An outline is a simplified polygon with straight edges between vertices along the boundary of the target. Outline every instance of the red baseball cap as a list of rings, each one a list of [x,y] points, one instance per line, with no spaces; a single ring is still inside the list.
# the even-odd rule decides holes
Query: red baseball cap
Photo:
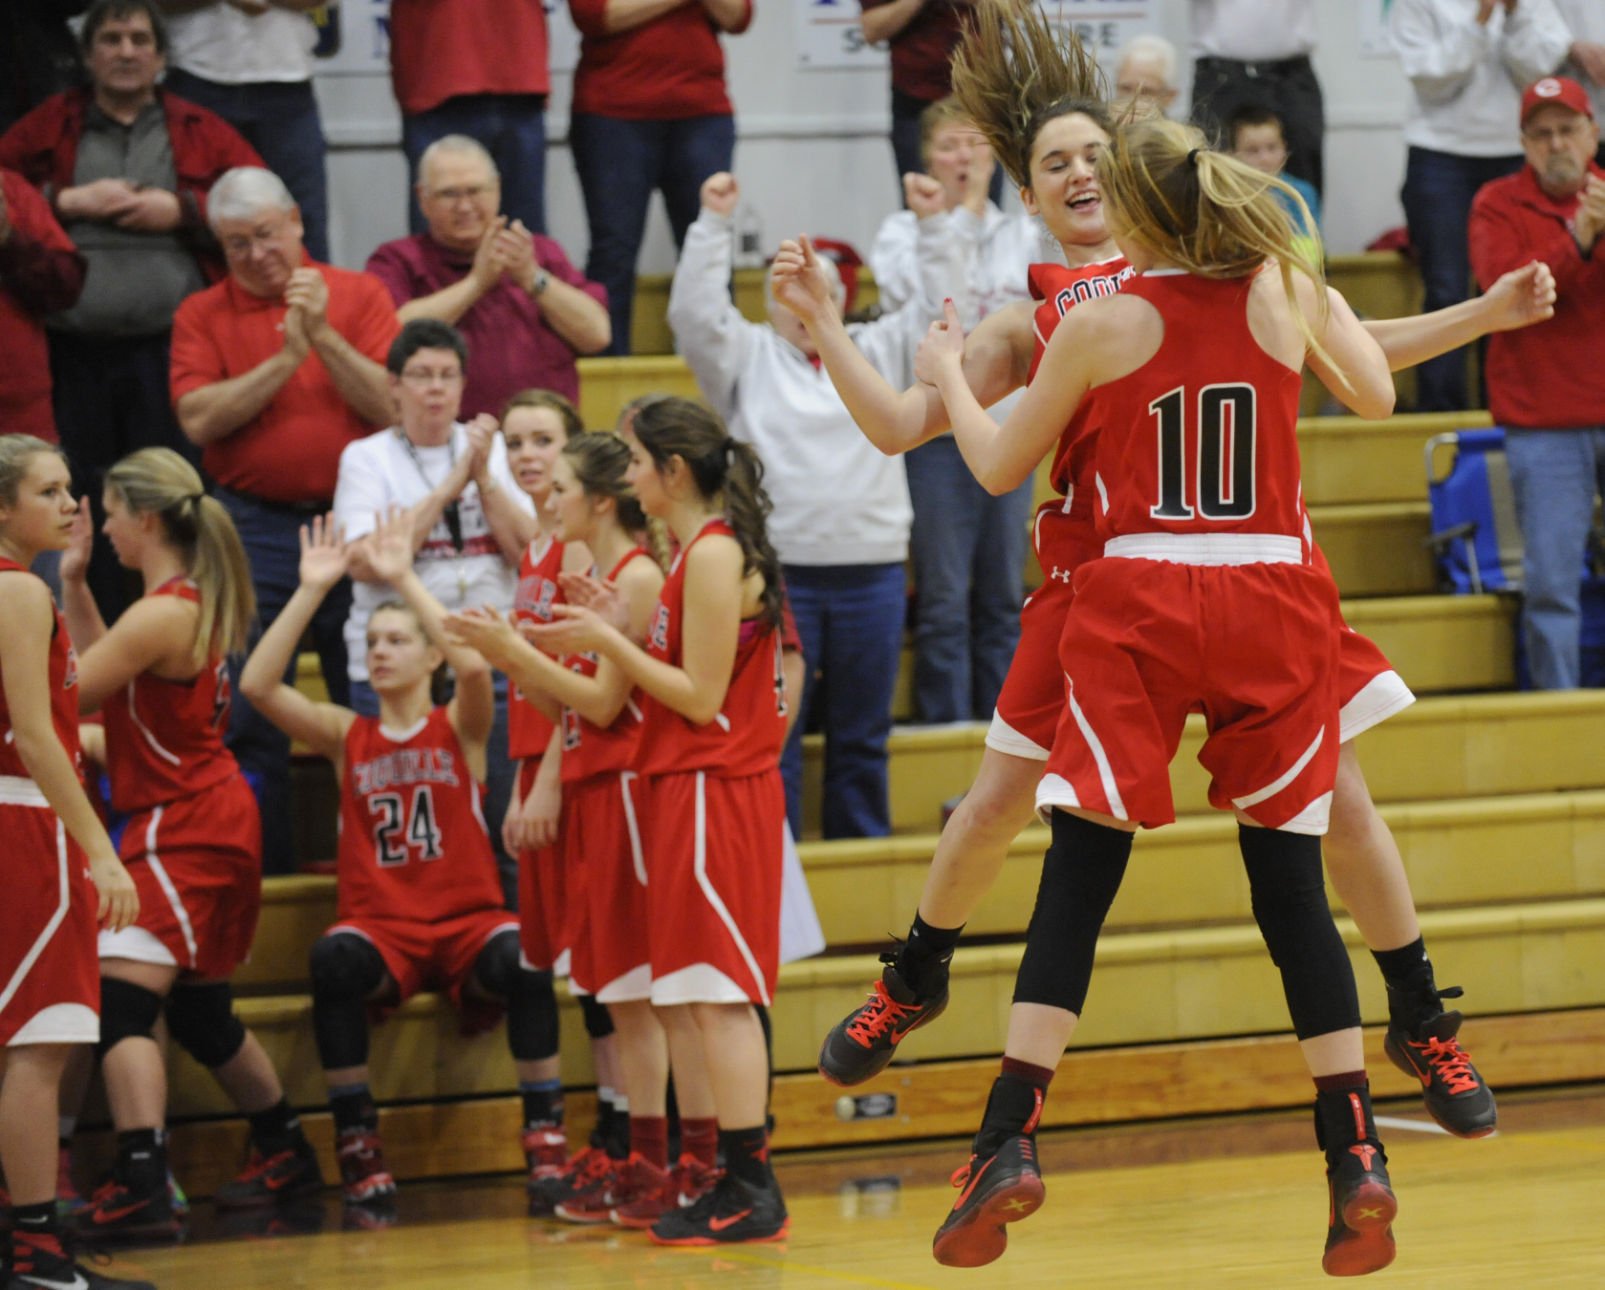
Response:
[[[1559,104],[1593,120],[1593,108],[1588,94],[1576,81],[1565,77],[1544,77],[1528,87],[1522,96],[1520,111],[1520,124],[1524,126],[1531,115],[1540,108],[1552,104]]]

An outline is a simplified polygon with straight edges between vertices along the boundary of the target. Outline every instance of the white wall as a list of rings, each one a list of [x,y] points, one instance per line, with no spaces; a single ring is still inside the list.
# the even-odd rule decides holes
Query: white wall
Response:
[[[889,142],[888,93],[884,73],[876,71],[802,71],[797,68],[794,12],[787,0],[756,0],[756,19],[746,35],[725,40],[739,133],[734,166],[772,244],[797,231],[840,237],[867,251],[875,228],[897,199]],[[1361,56],[1358,7],[1344,0],[1319,0],[1320,42],[1315,59],[1327,109],[1325,226],[1333,253],[1357,251],[1384,229],[1403,222],[1397,194],[1403,176],[1404,146],[1399,135],[1408,89],[1394,59]],[[376,244],[405,233],[405,170],[399,147],[399,119],[385,75],[321,75],[317,88],[329,139],[333,254],[335,262],[357,268]],[[548,126],[551,137],[547,177],[549,230],[581,264],[588,240],[578,185],[564,139],[571,77],[555,72]],[[673,248],[661,209],[655,206],[640,264],[641,272],[668,272],[673,266]],[[1188,0],[1153,0],[1158,30],[1186,51]]]

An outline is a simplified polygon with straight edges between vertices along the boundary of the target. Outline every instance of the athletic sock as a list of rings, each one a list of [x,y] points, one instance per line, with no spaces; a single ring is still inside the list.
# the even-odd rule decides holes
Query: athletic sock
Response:
[[[281,1097],[275,1104],[248,1116],[251,1141],[262,1156],[272,1156],[299,1146],[305,1141],[305,1135],[298,1116],[285,1097]]]
[[[35,1204],[14,1206],[12,1213],[13,1228],[10,1234],[11,1265],[14,1272],[20,1269],[31,1270],[37,1266],[38,1256],[42,1256],[47,1263],[58,1263],[67,1259],[60,1238],[60,1226],[54,1198]]]
[[[115,1175],[121,1183],[137,1194],[150,1194],[166,1185],[167,1167],[165,1133],[161,1128],[142,1128],[117,1132],[117,1155]]]
[[[378,1112],[369,1087],[366,1083],[359,1083],[330,1089],[330,1106],[337,1134],[358,1129],[376,1130],[378,1125]]]
[[[899,950],[896,966],[899,974],[920,999],[937,996],[945,984],[950,963],[964,927],[940,928],[931,926],[916,912],[907,939]]]
[[[710,1169],[716,1167],[719,1148],[719,1127],[716,1117],[701,1118],[681,1118],[681,1150],[683,1155],[688,1155]]]
[[[765,1127],[761,1124],[749,1128],[718,1131],[717,1141],[724,1158],[726,1172],[733,1177],[758,1187],[767,1186],[770,1176],[768,1137]]]
[[[1000,1075],[995,1079],[972,1150],[976,1156],[991,1156],[1010,1137],[1034,1132],[1040,1119],[1047,1089],[1054,1075],[1054,1070],[1004,1056]]]
[[[525,1127],[562,1125],[564,1107],[561,1080],[553,1079],[544,1081],[520,1081],[519,1087],[523,1108]]]
[[[630,1154],[641,1156],[659,1169],[668,1169],[668,1118],[661,1116],[631,1116],[629,1118],[629,1138]]]

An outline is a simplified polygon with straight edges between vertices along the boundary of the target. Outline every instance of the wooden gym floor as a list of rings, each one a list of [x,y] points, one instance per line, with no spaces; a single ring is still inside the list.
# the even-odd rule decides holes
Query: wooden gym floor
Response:
[[[166,1290],[275,1290],[296,1287],[389,1290],[444,1287],[675,1290],[797,1290],[804,1287],[1122,1287],[1303,1287],[1328,1283],[1319,1268],[1327,1202],[1307,1115],[1283,1113],[1044,1134],[1040,1144],[1049,1202],[1037,1216],[1013,1228],[1008,1254],[985,1270],[944,1270],[929,1258],[929,1241],[952,1199],[945,1175],[963,1161],[958,1143],[783,1157],[778,1168],[792,1214],[792,1235],[786,1243],[697,1252],[652,1248],[641,1235],[525,1218],[522,1189],[513,1177],[404,1186],[394,1227],[349,1231],[335,1196],[277,1218],[282,1233],[264,1232],[259,1222],[226,1231],[203,1203],[184,1246],[121,1253],[106,1272],[149,1277]],[[1434,1129],[1416,1103],[1384,1106],[1383,1130],[1400,1205],[1397,1260],[1378,1280],[1422,1290],[1605,1287],[1605,1088],[1503,1098],[1501,1133],[1479,1142],[1459,1142]]]

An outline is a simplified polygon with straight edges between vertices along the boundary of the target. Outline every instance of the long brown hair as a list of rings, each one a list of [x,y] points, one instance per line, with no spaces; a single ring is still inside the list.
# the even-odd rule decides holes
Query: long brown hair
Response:
[[[1296,298],[1293,272],[1303,273],[1316,287],[1318,315],[1324,322],[1328,309],[1322,265],[1301,248],[1292,223],[1276,194],[1291,194],[1309,228],[1314,225],[1301,198],[1286,184],[1208,146],[1200,130],[1156,116],[1123,123],[1098,158],[1097,169],[1101,193],[1117,236],[1195,275],[1219,279],[1248,278],[1270,261],[1276,262],[1293,317],[1311,349],[1329,362]]]
[[[166,447],[140,449],[117,462],[106,474],[105,487],[115,493],[132,513],[158,515],[165,539],[180,550],[190,577],[199,588],[199,623],[190,661],[201,666],[216,657],[244,649],[256,608],[249,563],[232,520],[219,502],[206,495],[198,472],[181,455]]]
[[[667,568],[669,543],[661,522],[645,514],[635,494],[625,479],[631,456],[629,447],[619,435],[605,431],[583,433],[568,439],[561,454],[569,463],[580,486],[588,496],[607,497],[614,501],[618,523],[625,531],[642,537],[651,554],[661,567]]]
[[[632,433],[660,470],[678,455],[690,471],[694,484],[704,498],[720,503],[744,554],[744,574],[760,573],[764,581],[762,616],[777,628],[781,624],[783,596],[779,558],[769,540],[766,520],[773,506],[762,485],[763,465],[751,447],[731,438],[719,418],[704,406],[686,398],[670,396],[638,406],[632,421]]]
[[[1056,31],[1034,5],[985,2],[972,6],[967,31],[951,59],[953,93],[963,114],[973,121],[986,138],[995,157],[1018,188],[1031,188],[1030,161],[1037,136],[1048,122],[1064,115],[1083,114],[1107,132],[1111,130],[1104,79],[1095,60],[1072,30]]]

